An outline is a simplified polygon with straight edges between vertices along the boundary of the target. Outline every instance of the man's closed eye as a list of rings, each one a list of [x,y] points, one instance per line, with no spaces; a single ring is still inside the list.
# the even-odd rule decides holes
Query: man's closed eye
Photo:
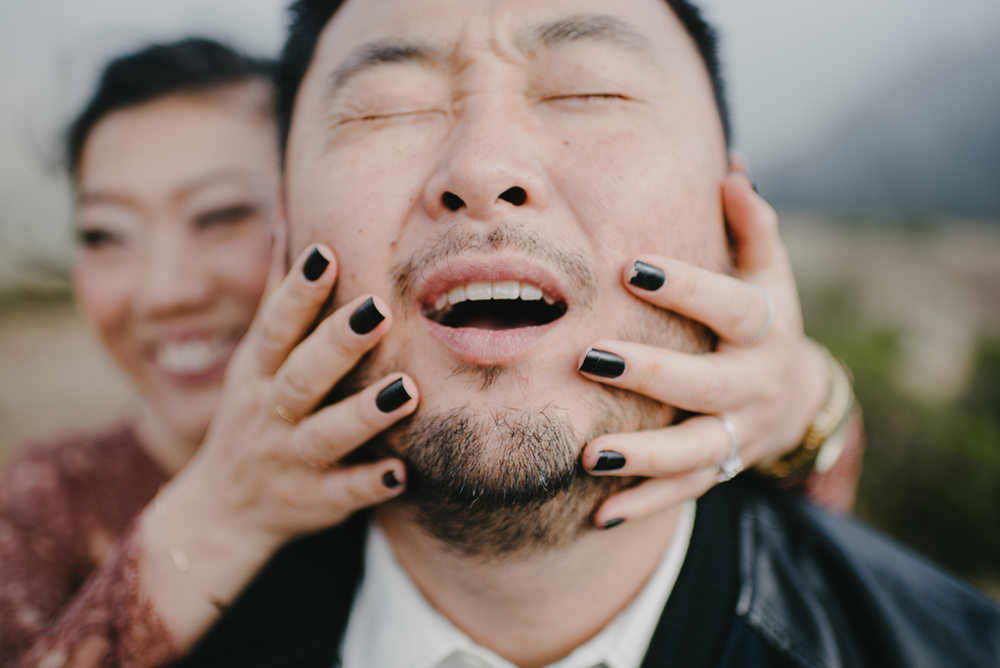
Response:
[[[422,110],[417,110],[397,111],[381,113],[374,113],[340,119],[336,124],[340,125],[353,122],[373,122],[410,117],[417,117],[436,114],[445,115],[445,111],[434,109],[426,109]]]

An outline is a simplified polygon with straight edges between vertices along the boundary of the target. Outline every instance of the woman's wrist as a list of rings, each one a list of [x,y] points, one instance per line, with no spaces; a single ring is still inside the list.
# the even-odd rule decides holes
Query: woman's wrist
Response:
[[[141,571],[144,588],[179,644],[191,647],[240,593],[266,563],[281,544],[277,539],[243,529],[222,511],[209,493],[193,480],[176,479],[161,490],[153,502],[141,515],[139,529],[143,555]]]
[[[183,475],[162,489],[153,505],[159,507],[159,514],[163,519],[176,554],[184,554],[189,564],[188,570],[195,581],[206,580],[206,585],[216,583],[226,591],[212,592],[219,600],[228,604],[286,540],[271,533],[255,529],[237,513],[226,507],[209,481]]]
[[[812,356],[819,359],[822,370],[811,373],[813,378],[823,378],[823,391],[820,399],[806,404],[812,417],[806,427],[800,431],[795,447],[778,459],[757,465],[757,471],[771,477],[790,480],[804,480],[818,464],[819,460],[824,460],[821,472],[829,469],[836,461],[839,451],[825,446],[834,443],[833,437],[849,416],[854,404],[851,379],[849,373],[832,355],[826,348],[810,339],[806,340]]]

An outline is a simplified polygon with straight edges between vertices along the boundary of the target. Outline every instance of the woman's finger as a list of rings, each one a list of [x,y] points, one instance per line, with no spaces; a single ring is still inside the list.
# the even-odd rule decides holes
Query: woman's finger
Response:
[[[786,251],[778,233],[777,215],[773,208],[754,191],[750,178],[744,172],[731,172],[723,182],[722,191],[723,204],[729,229],[734,239],[737,250],[737,270],[742,277],[762,271],[769,270],[790,276],[791,272]]]
[[[637,486],[615,494],[607,499],[594,515],[594,525],[598,528],[609,529],[625,521],[634,520],[651,515],[677,505],[685,501],[698,498],[716,484],[715,470],[702,470],[696,472],[673,477],[647,480]]]
[[[311,411],[349,370],[357,364],[361,357],[375,346],[390,326],[391,316],[387,305],[379,297],[361,296],[344,305],[328,317],[303,341],[291,353],[275,374],[272,383],[274,401],[293,419],[299,419]]]
[[[736,343],[756,340],[774,319],[774,303],[770,295],[754,284],[670,258],[654,255],[642,255],[626,270],[625,281],[630,291],[638,297],[659,307],[678,313],[708,326],[727,342]]]
[[[594,475],[638,476],[647,477],[669,477],[704,469],[715,468],[728,456],[730,444],[728,435],[718,418],[709,415],[693,417],[675,426],[637,432],[603,435],[588,443],[581,456],[583,466]]]
[[[359,464],[326,473],[320,487],[321,491],[321,502],[334,509],[338,516],[329,518],[332,523],[338,523],[356,511],[382,503],[399,495],[405,489],[406,475],[404,463],[397,459],[388,459],[368,464]]]
[[[255,354],[259,372],[266,376],[272,375],[280,366],[311,325],[329,296],[336,279],[337,265],[333,252],[325,245],[315,244],[300,255],[286,276],[260,308],[248,336]]]
[[[743,405],[757,389],[745,376],[747,366],[720,359],[718,354],[690,354],[643,344],[613,340],[598,340],[578,359],[578,369],[592,380],[635,392],[672,406],[696,413],[720,413]]]
[[[415,410],[418,402],[418,391],[415,382],[408,376],[397,374],[384,379],[338,403],[323,409],[302,422],[295,428],[293,438],[295,446],[301,456],[309,463],[323,467],[334,465],[346,455]]]

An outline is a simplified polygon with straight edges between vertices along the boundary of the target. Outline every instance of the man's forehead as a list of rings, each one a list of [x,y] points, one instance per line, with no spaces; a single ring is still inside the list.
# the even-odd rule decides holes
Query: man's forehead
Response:
[[[572,16],[541,21],[517,29],[511,38],[514,45],[520,52],[529,53],[541,50],[552,50],[573,44],[604,44],[650,56],[652,51],[647,39],[627,23],[616,17],[604,14],[579,14]],[[455,51],[456,43],[438,42],[406,36],[373,39],[352,49],[330,76],[332,95],[352,78],[377,66],[394,63],[415,62],[432,63],[445,60]]]
[[[338,65],[337,76],[373,61],[392,62],[400,59],[439,58],[453,52],[463,39],[479,37],[492,43],[500,42],[526,52],[583,43],[608,45],[637,52],[652,52],[648,29],[651,17],[661,24],[673,20],[665,0],[348,0],[337,12],[323,31],[317,56],[326,63]]]

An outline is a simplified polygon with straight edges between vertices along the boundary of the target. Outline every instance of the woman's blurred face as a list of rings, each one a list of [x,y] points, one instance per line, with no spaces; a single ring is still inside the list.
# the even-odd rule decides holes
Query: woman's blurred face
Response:
[[[272,229],[276,225],[279,165],[274,121],[266,112],[270,94],[264,83],[251,83],[209,93],[173,96],[108,114],[90,132],[83,151],[78,178],[78,211],[79,253],[74,272],[75,293],[82,310],[118,362],[125,368],[153,408],[179,433],[190,440],[202,438],[217,404],[223,373],[236,344],[248,328],[262,294],[269,265]]]

